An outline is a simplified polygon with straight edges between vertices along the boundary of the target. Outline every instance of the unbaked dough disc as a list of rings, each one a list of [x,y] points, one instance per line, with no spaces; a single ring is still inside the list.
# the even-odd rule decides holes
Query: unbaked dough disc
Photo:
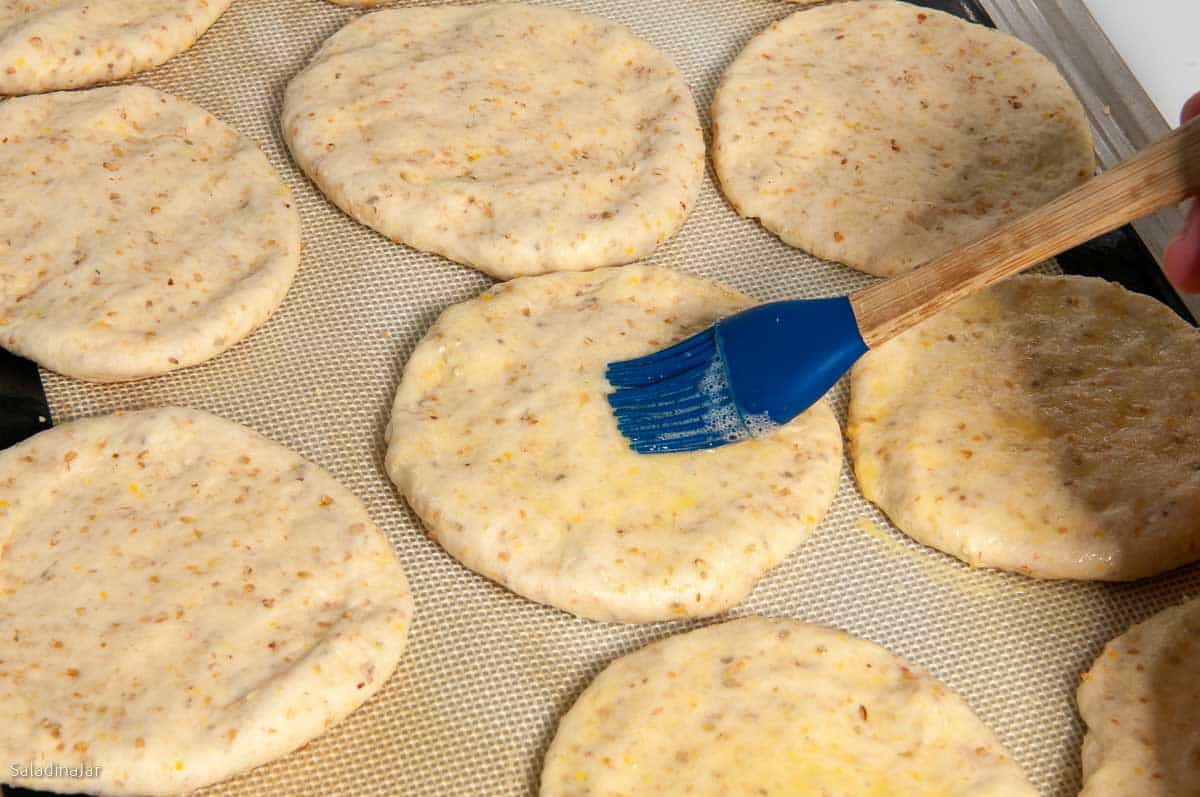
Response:
[[[614,795],[721,797],[728,795],[822,795],[826,797],[1033,797],[1037,793],[995,737],[961,698],[927,674],[875,644],[840,631],[790,620],[749,617],[670,637],[612,662],[588,687],[561,721],[544,763],[540,797],[607,797]]]
[[[677,341],[750,304],[749,298],[704,279],[669,270],[630,266],[582,273],[569,272],[516,280],[446,310],[415,350],[405,368],[388,427],[387,471],[436,540],[463,564],[530,599],[601,621],[638,622],[713,615],[739,602],[766,573],[802,543],[818,526],[838,487],[842,454],[840,430],[828,403],[823,400],[771,437],[692,454],[636,455],[619,433],[605,396],[611,390],[604,375],[607,362],[644,355]]]
[[[714,166],[725,194],[739,214],[755,218],[790,245],[873,274],[890,277],[954,249],[1026,210],[1034,208],[1092,176],[1094,165],[1090,130],[1081,105],[1054,65],[1032,48],[1006,34],[933,10],[900,2],[848,2],[801,10],[769,27],[750,42],[721,78],[712,106]]]
[[[82,87],[115,80],[158,65],[189,48],[231,4],[232,0],[0,0],[0,94],[24,94]]]
[[[286,89],[281,129],[297,162],[330,199],[352,217],[397,241],[471,265],[498,278],[626,263],[645,257],[679,228],[694,204],[703,176],[704,146],[694,102],[680,72],[662,53],[621,26],[593,16],[550,7],[500,4],[389,9],[357,18],[330,39]]]
[[[1161,612],[1108,643],[1083,680],[1077,695],[1080,714],[1087,726],[1082,755],[1084,785],[1080,797],[1200,797],[1200,651],[1200,598]]]
[[[0,782],[56,791],[116,795],[184,793],[280,757],[319,735],[379,690],[398,663],[411,622],[413,604],[400,563],[360,501],[323,469],[237,424],[198,411],[171,408],[116,414],[68,423],[0,452],[0,660]],[[15,777],[8,764],[101,768],[94,779]]]
[[[154,376],[213,358],[250,334],[280,303],[298,269],[301,225],[291,195],[256,144],[193,104],[144,86],[119,86],[18,98],[0,102],[0,305],[0,345],[61,374],[96,381],[116,381]]]
[[[1125,580],[1154,575],[1200,558],[1200,339],[1197,332],[1159,302],[1098,278],[1024,275],[965,300],[864,356],[853,370],[848,432],[859,487],[906,534],[972,564],[1011,570],[1042,578]]]

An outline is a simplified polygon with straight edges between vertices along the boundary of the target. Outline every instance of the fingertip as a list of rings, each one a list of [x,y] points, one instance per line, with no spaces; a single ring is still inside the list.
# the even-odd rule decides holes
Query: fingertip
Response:
[[[1191,119],[1200,115],[1200,92],[1198,92],[1190,98],[1184,104],[1181,115],[1181,124],[1186,123]]]
[[[1192,273],[1187,260],[1179,251],[1182,244],[1181,239],[1177,236],[1168,245],[1165,251],[1163,265],[1163,271],[1169,282],[1179,291],[1185,293],[1194,293],[1200,291],[1200,285],[1193,285]]]
[[[1179,290],[1186,293],[1200,293],[1200,201],[1194,201],[1189,211],[1184,228],[1169,243],[1164,253],[1163,269],[1169,281]],[[1181,115],[1181,123],[1185,124],[1192,119],[1200,116],[1200,91],[1185,102]]]
[[[1200,293],[1200,203],[1194,203],[1183,230],[1172,239],[1164,252],[1163,269],[1168,279],[1178,290],[1188,293]]]

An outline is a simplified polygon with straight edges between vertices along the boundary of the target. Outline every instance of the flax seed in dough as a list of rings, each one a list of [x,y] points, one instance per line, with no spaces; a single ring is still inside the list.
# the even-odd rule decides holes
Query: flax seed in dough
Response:
[[[1097,278],[1022,275],[962,301],[864,356],[853,369],[847,434],[860,488],[907,535],[972,564],[1011,570],[1042,578],[1125,580],[1146,577],[1200,559],[1200,355],[1200,334],[1158,301]]]
[[[748,617],[667,638],[614,661],[591,683],[561,721],[544,763],[540,797],[608,797],[612,795],[662,795],[666,797],[724,797],[728,795],[819,795],[829,797],[1033,797],[1036,792],[996,738],[961,698],[929,675],[873,643],[836,630],[785,619]]]
[[[255,143],[191,103],[147,87],[132,85],[14,98],[0,103],[0,294],[0,345],[59,373],[82,379],[108,382],[154,376],[212,359],[250,334],[280,305],[298,267],[301,225],[290,192]]]
[[[0,685],[0,782],[61,792],[115,795],[181,794],[283,756],[324,732],[380,689],[398,663],[411,623],[413,602],[396,555],[359,500],[324,470],[247,429],[204,412],[172,408],[100,416],[64,424],[0,452],[0,633],[3,645]],[[97,778],[13,778],[8,762],[100,767]]]
[[[665,55],[621,26],[590,15],[544,6],[501,4],[389,9],[359,17],[333,36],[286,89],[282,130],[296,161],[332,202],[360,222],[397,241],[465,263],[498,278],[626,263],[645,257],[680,228],[694,203],[703,177],[704,147],[695,106],[683,77]]]
[[[635,454],[617,430],[606,396],[610,389],[604,375],[607,362],[644,355],[683,338],[750,304],[749,298],[709,281],[671,270],[630,266],[579,273],[568,272],[515,280],[443,312],[406,364],[388,428],[387,470],[434,538],[461,563],[526,597],[594,620],[640,622],[713,615],[739,602],[765,574],[814,532],[837,491],[841,461],[841,431],[825,399],[770,437],[702,452],[648,456]]]
[[[190,47],[231,4],[232,0],[0,0],[0,94],[14,95],[84,87],[116,80],[158,65]]]
[[[712,105],[714,165],[723,191],[739,214],[755,218],[790,245],[878,276],[893,276],[964,244],[1019,213],[1039,206],[1090,177],[1094,168],[1090,130],[1080,103],[1053,64],[1034,49],[1007,34],[937,11],[900,2],[853,0],[802,10],[773,24],[752,40],[723,75]]]

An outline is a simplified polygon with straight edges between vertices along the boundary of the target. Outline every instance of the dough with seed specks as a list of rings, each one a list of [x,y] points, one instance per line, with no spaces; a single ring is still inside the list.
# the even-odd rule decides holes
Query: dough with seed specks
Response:
[[[415,350],[405,368],[388,427],[387,470],[434,538],[461,563],[524,596],[594,620],[636,622],[714,615],[739,602],[767,572],[802,543],[819,524],[838,487],[842,455],[840,429],[825,399],[770,437],[701,452],[647,456],[633,453],[618,431],[606,397],[610,389],[603,373],[608,362],[644,355],[685,338],[751,303],[747,297],[704,279],[668,270],[630,266],[584,273],[565,273],[515,280],[446,310]]]
[[[256,144],[193,104],[144,86],[119,86],[18,98],[0,102],[0,270],[0,345],[57,372],[82,379],[106,382],[154,376],[212,359],[252,333],[281,302],[298,268],[301,224],[290,193]]]
[[[722,77],[712,105],[714,166],[725,194],[739,214],[755,218],[790,245],[875,275],[896,275],[962,245],[1026,210],[1034,208],[1091,177],[1094,167],[1090,130],[1081,105],[1053,64],[1032,48],[1006,34],[933,10],[904,3],[857,0],[799,11],[769,27],[750,42]]]
[[[359,17],[331,38],[286,89],[281,129],[297,162],[329,198],[349,215],[392,239],[470,265],[498,278],[627,263],[647,256],[681,226],[695,202],[703,176],[704,146],[694,102],[680,73],[663,54],[625,28],[596,17],[549,7],[502,4],[391,9]]]
[[[1109,642],[1081,683],[1077,695],[1080,714],[1087,726],[1082,755],[1084,784],[1079,797],[1200,797],[1200,679],[1200,599],[1194,599],[1161,612]]]
[[[928,675],[875,644],[840,631],[790,620],[749,617],[674,636],[614,661],[591,683],[560,723],[544,764],[540,797],[608,797],[615,795],[722,797],[729,795],[819,795],[834,797],[1034,797],[1036,792],[990,731],[961,698]]]
[[[0,0],[0,94],[14,95],[77,88],[115,80],[158,65],[190,47],[231,4],[232,0]]]
[[[63,424],[0,452],[0,660],[0,782],[56,791],[119,795],[184,793],[278,758],[315,738],[379,690],[398,663],[411,623],[412,601],[400,563],[359,500],[324,470],[246,428],[202,412],[171,408],[116,414]],[[13,777],[7,762],[101,767],[95,779]]]
[[[854,368],[847,433],[860,488],[901,530],[918,540],[973,564],[1011,570],[1042,578],[1125,580],[1149,576],[1200,559],[1200,361],[1200,334],[1157,301],[1096,278],[1023,275],[959,303],[864,356]]]

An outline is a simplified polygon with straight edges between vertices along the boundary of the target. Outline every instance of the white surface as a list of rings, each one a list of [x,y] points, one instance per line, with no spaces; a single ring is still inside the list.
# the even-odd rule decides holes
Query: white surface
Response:
[[[1200,1],[1189,0],[1083,0],[1093,15],[1165,118],[1173,126],[1178,124],[1180,110],[1185,100],[1200,89]]]

